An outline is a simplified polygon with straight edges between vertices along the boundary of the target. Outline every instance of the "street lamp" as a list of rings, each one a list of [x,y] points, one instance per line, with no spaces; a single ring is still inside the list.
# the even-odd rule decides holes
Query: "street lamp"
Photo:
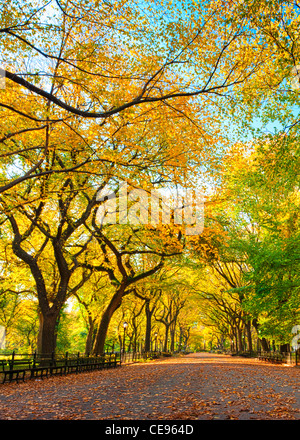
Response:
[[[128,325],[129,324],[125,321],[123,324],[124,333],[123,334],[123,356],[125,353],[125,335],[126,329]]]

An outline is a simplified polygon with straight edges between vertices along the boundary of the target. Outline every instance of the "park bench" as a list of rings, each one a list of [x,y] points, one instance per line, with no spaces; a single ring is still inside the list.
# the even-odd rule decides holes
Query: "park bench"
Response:
[[[265,361],[279,364],[283,362],[284,358],[283,354],[274,352],[264,352],[260,354],[259,354],[258,358],[263,361]]]
[[[280,353],[275,353],[272,358],[271,361],[271,362],[280,364],[281,363],[283,362],[284,358],[284,356]]]
[[[79,357],[75,357],[77,358],[72,358],[66,359],[66,373],[74,373],[72,372],[78,373],[79,371]]]
[[[51,375],[55,375],[57,374],[62,375],[67,373],[66,364],[66,359],[62,359],[60,360],[56,360],[53,362],[51,362],[51,364],[49,368],[50,374]]]
[[[118,363],[115,355],[110,355],[108,356],[82,357],[72,358],[74,359],[68,359],[66,367],[68,373],[72,372],[76,372],[76,373],[85,371],[89,371],[98,370],[103,368],[116,367]]]
[[[109,355],[108,366],[113,367],[121,366],[121,359],[118,360],[116,354],[112,354],[114,355]]]
[[[7,362],[4,358],[4,360],[0,360],[0,365],[1,373],[5,374],[4,373],[6,365],[7,367]],[[4,382],[4,376],[3,378],[3,384]]]
[[[118,361],[117,357],[115,353],[112,353],[110,354],[105,355],[101,358],[105,358],[103,359],[104,365],[103,363],[104,368],[108,368],[120,366],[121,364],[121,357]]]
[[[43,365],[42,366],[38,365],[34,365],[30,370],[30,379],[36,378],[40,378],[43,379],[44,377],[48,377],[49,370],[49,366]]]
[[[100,356],[102,357],[84,357],[80,359],[79,368],[79,370],[80,372],[85,371],[92,371],[97,369],[101,369],[105,366],[105,362],[104,357]]]
[[[69,358],[65,359],[64,364],[59,366],[54,367],[54,368],[59,369],[59,368],[66,373],[73,373],[73,372],[77,373],[85,371],[89,371],[93,369],[97,369],[99,366],[99,359],[98,357],[97,362],[94,358],[88,357],[79,357],[79,356],[75,358]]]
[[[26,372],[30,369],[32,363],[32,359],[22,359],[18,360],[14,359],[9,359],[11,360],[2,360],[1,362],[3,377],[3,382],[1,383],[5,383],[8,378],[9,383],[10,382],[14,381],[19,382],[19,379],[20,380],[24,381],[25,379]]]
[[[52,375],[60,374],[61,375],[65,374],[67,372],[66,365],[66,360],[62,359],[63,360],[55,360],[55,359],[51,357],[52,358],[44,358],[38,361],[34,360],[33,363],[32,367],[30,369],[30,378],[39,378],[43,379],[44,377],[48,377],[49,374]]]
[[[76,357],[69,358],[67,352],[65,357],[58,358],[53,354],[52,355],[39,357],[39,355],[35,354],[30,358],[16,359],[14,353],[11,359],[4,359],[0,360],[0,371],[3,375],[3,382],[16,380],[18,383],[20,380],[25,381],[26,371],[30,379],[38,378],[42,379],[57,374],[61,375],[74,372],[79,373],[79,372],[99,370],[105,368],[115,367],[121,364],[121,359],[118,358],[116,353],[108,353],[100,355],[90,356],[82,356],[78,353]]]
[[[258,359],[264,361],[265,361],[269,358],[268,357],[265,353],[261,353],[258,355]]]

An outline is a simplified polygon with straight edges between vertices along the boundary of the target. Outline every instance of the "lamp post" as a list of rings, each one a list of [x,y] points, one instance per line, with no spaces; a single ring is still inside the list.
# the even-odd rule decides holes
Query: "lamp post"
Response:
[[[158,334],[156,331],[155,336],[155,353],[157,350],[157,338]]]
[[[123,324],[123,330],[124,328],[123,337],[123,357],[125,354],[125,337],[126,329],[128,325],[129,324],[125,321]]]

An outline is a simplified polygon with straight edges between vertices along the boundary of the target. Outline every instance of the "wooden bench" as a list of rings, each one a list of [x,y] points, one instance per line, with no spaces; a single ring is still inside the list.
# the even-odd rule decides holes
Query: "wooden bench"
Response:
[[[284,358],[284,356],[282,354],[278,353],[274,355],[272,361],[272,362],[277,363],[279,364],[283,362]]]
[[[115,355],[109,355],[109,358],[105,360],[105,366],[108,367],[116,367],[121,365],[121,359],[117,360],[117,356]]]
[[[38,366],[36,366],[30,369],[30,379],[36,378],[40,378],[43,379],[44,377],[48,377],[49,367],[44,366],[40,367]]]
[[[66,360],[66,373],[78,373],[79,371],[79,358],[70,358]]]
[[[63,361],[64,363],[60,365],[58,365],[51,367],[52,371],[56,369],[56,370],[66,374],[69,373],[77,373],[85,371],[91,371],[99,368],[103,361],[100,360],[100,358],[84,357],[78,357],[74,358],[68,358]]]
[[[55,375],[57,374],[62,375],[67,373],[66,360],[62,360],[60,361],[55,361],[55,363],[49,367],[50,371],[50,375]]]
[[[33,365],[30,370],[30,378],[39,378],[43,379],[44,377],[48,377],[48,375],[54,375],[58,374],[62,375],[67,373],[66,364],[66,360],[55,360],[51,358],[52,359],[42,359],[38,362],[34,360]]]
[[[15,359],[14,355],[11,359],[4,359],[0,360],[0,371],[3,375],[3,382],[16,380],[17,382],[25,380],[26,372],[28,372],[28,377],[31,379],[38,378],[42,379],[57,374],[61,375],[74,372],[78,373],[81,372],[98,370],[106,368],[116,367],[121,364],[121,359],[117,359],[117,355],[115,353],[107,354],[95,356],[85,356],[81,357],[78,353],[78,356],[71,358],[65,357],[57,359],[53,355],[48,357],[39,357],[35,355],[30,359]]]
[[[277,363],[279,364],[283,362],[284,358],[284,356],[280,353],[265,352],[267,353],[263,353],[258,356],[258,359],[261,360],[268,362]]]
[[[108,357],[103,356],[89,357],[84,357],[78,358],[68,359],[67,364],[67,372],[77,372],[75,373],[86,371],[91,371],[98,370],[104,368],[115,367],[121,363],[117,361],[116,356],[110,356]]]
[[[4,374],[3,381],[2,383],[6,383],[7,378],[9,382],[16,380],[17,383],[20,380],[24,381],[25,379],[26,372],[30,369],[32,363],[32,359],[23,359],[19,360],[11,359],[12,360],[2,361],[2,373]]]
[[[5,359],[1,359],[3,360],[0,360],[0,365],[1,373],[6,374],[4,373],[5,371],[5,367],[8,365],[6,360]],[[3,378],[3,382],[1,383],[4,383],[5,376]]]
[[[102,369],[104,366],[104,358],[102,357],[87,357],[85,358],[81,358],[79,364],[79,372],[86,371],[91,371],[99,369]]]

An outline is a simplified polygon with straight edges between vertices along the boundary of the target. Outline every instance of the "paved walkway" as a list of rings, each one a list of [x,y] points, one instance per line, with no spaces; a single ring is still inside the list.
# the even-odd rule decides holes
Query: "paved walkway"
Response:
[[[169,358],[141,364],[132,364],[115,369],[90,372],[46,379],[0,385],[0,420],[17,419],[71,420],[75,419],[86,420],[118,419],[133,420],[214,420],[276,419],[293,420],[300,419],[300,368],[263,363],[257,360],[205,353],[197,353],[179,357]]]

